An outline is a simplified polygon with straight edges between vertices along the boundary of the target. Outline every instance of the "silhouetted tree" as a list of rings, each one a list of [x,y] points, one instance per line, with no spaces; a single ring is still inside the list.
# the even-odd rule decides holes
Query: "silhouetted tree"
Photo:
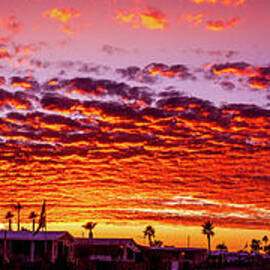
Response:
[[[248,242],[246,242],[243,249],[238,250],[238,252],[246,252],[244,253],[249,252],[247,250],[248,246]]]
[[[262,239],[263,243],[264,241],[265,246],[266,246],[269,240],[267,236],[265,235]]]
[[[268,255],[270,255],[270,245],[266,245],[265,247],[264,245],[264,252]]]
[[[213,237],[215,233],[213,231],[214,228],[212,223],[209,221],[206,222],[206,223],[202,225],[202,229],[203,227],[202,233],[207,236],[208,244],[208,250],[210,254],[211,251],[211,237]]]
[[[148,238],[149,246],[153,246],[154,242],[153,243],[153,239],[155,236],[155,231],[153,227],[149,225],[149,227],[148,225],[144,231],[143,230],[144,235],[144,239],[146,237]]]
[[[35,219],[38,215],[33,211],[32,211],[29,216],[28,218],[32,220],[32,231],[35,232]]]
[[[252,239],[251,245],[250,243],[251,252],[255,253],[259,253],[262,248],[261,243],[261,241],[256,239]]]
[[[81,226],[87,230],[89,230],[89,239],[93,239],[93,230],[97,224],[98,223],[91,222],[86,223],[85,225]]]
[[[14,216],[10,211],[8,212],[7,213],[5,217],[8,221],[9,223],[9,231],[12,231],[12,219]]]
[[[228,251],[228,249],[224,242],[219,244],[216,246],[217,251],[218,250],[223,251]]]
[[[14,209],[17,210],[17,219],[18,217],[17,224],[17,230],[20,231],[20,212],[23,207],[22,206],[18,201],[17,205],[14,206]]]

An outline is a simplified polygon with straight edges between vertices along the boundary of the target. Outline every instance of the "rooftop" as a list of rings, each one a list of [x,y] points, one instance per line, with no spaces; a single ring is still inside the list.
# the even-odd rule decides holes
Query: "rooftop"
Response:
[[[131,243],[137,245],[133,239],[129,238],[96,238],[92,239],[86,238],[76,238],[75,240],[75,244],[81,244],[98,245],[126,245]]]
[[[37,241],[54,240],[59,240],[66,237],[73,239],[73,237],[66,231],[55,231],[39,232],[36,234],[35,234],[31,231],[0,231],[0,240],[2,240],[6,238],[8,240],[29,240],[29,241],[33,240]]]
[[[143,246],[144,249],[151,250],[165,251],[172,252],[204,252],[208,251],[204,248],[194,248],[178,247],[174,247],[168,246],[162,247],[158,247],[152,246],[154,247],[147,246]]]

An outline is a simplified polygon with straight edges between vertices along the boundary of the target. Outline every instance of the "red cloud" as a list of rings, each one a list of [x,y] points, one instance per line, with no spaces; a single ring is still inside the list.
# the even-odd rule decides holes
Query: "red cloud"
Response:
[[[6,18],[1,21],[1,25],[5,30],[6,32],[10,32],[14,34],[16,34],[20,31],[21,27],[21,23],[13,16],[9,16],[11,17]]]
[[[11,16],[3,19],[0,19],[0,27],[4,34],[0,38],[0,42],[1,42],[5,43],[11,40],[12,36],[18,34],[21,29],[21,23],[17,20],[15,16]]]
[[[232,18],[232,19],[225,21],[224,20],[208,21],[206,27],[207,30],[216,31],[220,31],[225,30],[234,26],[239,23],[240,19],[238,18]]]
[[[206,18],[207,14],[204,12],[199,12],[201,13],[193,14],[188,14],[183,16],[184,20],[189,23],[193,25],[193,26],[197,26],[201,24],[205,24],[205,28],[208,30],[213,31],[221,31],[232,27],[239,23],[240,19],[237,17],[227,20],[219,19],[221,20],[208,20],[207,22]]]

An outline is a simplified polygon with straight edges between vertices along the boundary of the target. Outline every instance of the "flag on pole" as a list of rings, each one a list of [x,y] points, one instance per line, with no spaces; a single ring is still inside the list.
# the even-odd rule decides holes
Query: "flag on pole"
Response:
[[[44,199],[41,212],[40,214],[39,223],[37,230],[34,232],[34,236],[35,235],[39,232],[41,228],[46,228],[46,202]]]

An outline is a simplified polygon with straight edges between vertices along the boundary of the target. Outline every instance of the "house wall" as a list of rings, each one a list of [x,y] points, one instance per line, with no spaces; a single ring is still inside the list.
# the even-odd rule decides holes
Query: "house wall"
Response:
[[[93,270],[147,270],[145,263],[126,262],[117,262],[95,261],[90,261],[92,262],[88,262],[87,266],[83,266],[86,268],[79,268],[77,269],[84,270],[90,269]]]
[[[174,260],[172,261],[171,262],[171,270],[179,270],[179,261]]]

